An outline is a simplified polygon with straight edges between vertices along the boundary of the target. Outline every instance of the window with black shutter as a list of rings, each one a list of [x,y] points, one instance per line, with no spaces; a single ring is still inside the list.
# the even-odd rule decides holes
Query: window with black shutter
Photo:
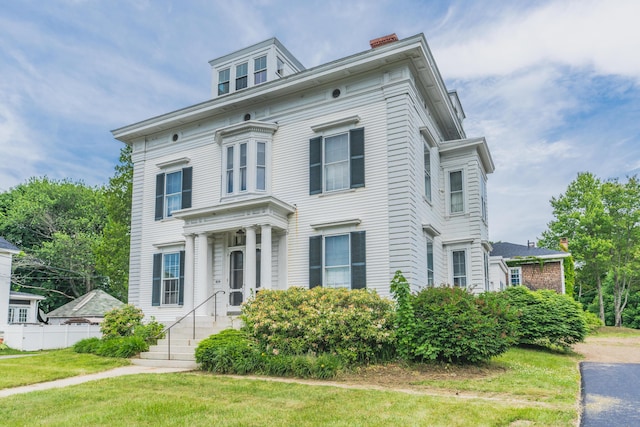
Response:
[[[366,288],[366,236],[365,231],[357,231],[343,234],[311,236],[309,242],[309,287],[322,286],[334,288],[342,288],[359,289]]]
[[[353,188],[365,187],[364,128],[353,129],[348,132],[310,139],[309,171],[310,195]]]

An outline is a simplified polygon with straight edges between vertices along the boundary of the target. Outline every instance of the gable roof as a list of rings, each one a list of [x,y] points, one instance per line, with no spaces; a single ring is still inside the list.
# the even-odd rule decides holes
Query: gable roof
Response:
[[[124,303],[100,289],[96,289],[48,313],[46,317],[53,318],[82,317],[103,317],[106,312],[112,309],[125,305]]]
[[[25,300],[43,300],[46,298],[43,296],[25,292],[11,291],[10,292],[10,299]]]
[[[532,247],[525,245],[521,245],[505,242],[492,243],[493,248],[490,254],[492,256],[501,256],[506,259],[522,258],[533,257],[547,259],[555,259],[564,258],[570,256],[570,253],[561,251],[551,250],[546,248]]]
[[[12,244],[2,237],[0,237],[0,252],[18,253],[20,252],[19,248]]]

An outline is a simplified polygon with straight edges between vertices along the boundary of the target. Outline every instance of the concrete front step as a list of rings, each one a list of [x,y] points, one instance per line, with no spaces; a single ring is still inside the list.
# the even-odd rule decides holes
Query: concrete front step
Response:
[[[170,358],[168,357],[168,353],[165,348],[165,351],[145,352],[140,353],[140,359],[166,360],[186,360],[195,361],[195,351],[187,352],[174,352],[173,347],[170,354]]]
[[[157,367],[180,368],[189,369],[193,370],[198,369],[198,365],[195,361],[187,360],[171,360],[149,359],[135,358],[130,360],[134,365],[152,367]]]
[[[196,338],[197,339],[187,338],[182,338],[184,337],[177,338],[173,336],[171,338],[171,347],[178,346],[197,346],[202,339]],[[157,345],[166,347],[168,344],[168,338],[164,338],[157,341]]]
[[[197,347],[197,345],[175,345],[172,341],[171,350],[171,354],[178,353],[190,353],[194,354]],[[146,353],[168,353],[168,345],[152,345]]]

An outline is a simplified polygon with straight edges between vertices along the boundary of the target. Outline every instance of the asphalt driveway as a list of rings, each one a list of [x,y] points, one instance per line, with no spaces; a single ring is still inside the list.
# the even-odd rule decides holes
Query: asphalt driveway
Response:
[[[583,411],[581,419],[581,427],[640,426],[640,364],[628,363],[609,363],[581,362],[580,367],[582,382],[582,405]]]

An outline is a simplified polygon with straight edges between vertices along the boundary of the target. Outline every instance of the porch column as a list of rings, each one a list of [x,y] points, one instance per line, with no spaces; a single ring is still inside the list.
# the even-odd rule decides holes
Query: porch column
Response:
[[[245,276],[245,300],[254,296],[255,296],[256,276],[256,232],[255,227],[251,226],[246,228],[246,253]]]
[[[186,239],[185,246],[185,264],[184,280],[185,284],[184,289],[184,308],[189,311],[194,308],[194,265],[195,237],[192,233],[188,235],[185,235]]]
[[[261,272],[260,270],[261,286],[262,289],[271,289],[272,285],[271,281],[272,277],[272,232],[271,225],[262,225],[261,230]]]
[[[207,287],[208,276],[207,272],[208,262],[207,256],[208,252],[208,237],[206,233],[200,233],[198,236],[198,249],[197,256],[198,256],[195,290],[194,307],[203,302],[207,297],[206,293]],[[196,315],[206,315],[206,304],[205,304],[196,310]]]

